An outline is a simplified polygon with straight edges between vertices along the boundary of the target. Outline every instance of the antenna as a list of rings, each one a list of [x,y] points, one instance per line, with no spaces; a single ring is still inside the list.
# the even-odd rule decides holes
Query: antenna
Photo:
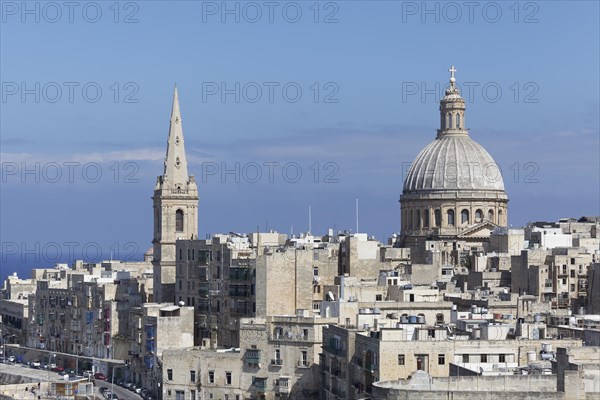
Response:
[[[359,200],[360,199],[356,198],[356,233],[359,233]]]
[[[311,209],[311,205],[309,205],[308,208],[308,232],[311,233],[312,231],[312,222]]]

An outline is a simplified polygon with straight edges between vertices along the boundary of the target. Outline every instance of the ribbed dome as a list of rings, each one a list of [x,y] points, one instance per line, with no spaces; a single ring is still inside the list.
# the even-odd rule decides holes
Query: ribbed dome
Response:
[[[415,159],[404,182],[403,194],[408,194],[414,191],[431,190],[493,190],[504,191],[504,185],[500,171],[493,159],[485,149],[473,140],[466,134],[446,135],[437,138],[423,149]]]

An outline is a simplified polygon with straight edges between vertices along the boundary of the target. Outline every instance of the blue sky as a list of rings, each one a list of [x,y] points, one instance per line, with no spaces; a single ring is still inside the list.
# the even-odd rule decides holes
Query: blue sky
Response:
[[[272,10],[262,2],[141,1],[124,2],[81,2],[71,11],[64,4],[2,1],[0,43],[2,189],[0,193],[1,209],[2,275],[26,265],[46,265],[70,252],[94,259],[98,250],[125,258],[149,248],[152,237],[152,188],[157,175],[162,172],[173,86],[178,84],[190,171],[200,183],[199,234],[272,228],[287,233],[308,230],[307,209],[311,204],[313,231],[355,229],[355,198],[360,198],[360,230],[381,239],[399,230],[399,199],[404,171],[422,147],[434,138],[439,119],[436,95],[422,90],[443,89],[448,79],[448,67],[454,64],[467,101],[467,123],[473,138],[488,150],[502,170],[509,198],[509,223],[518,227],[529,221],[599,214],[599,47],[599,2],[476,2],[472,11],[463,3],[371,1],[311,2],[272,2]],[[222,168],[234,169],[239,163],[239,183],[234,174],[220,175]],[[263,175],[255,180],[258,165]]]

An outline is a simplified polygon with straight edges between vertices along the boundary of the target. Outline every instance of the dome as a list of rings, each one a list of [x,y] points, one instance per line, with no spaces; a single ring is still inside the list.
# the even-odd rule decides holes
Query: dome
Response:
[[[467,190],[504,191],[504,185],[500,170],[490,155],[485,149],[466,134],[444,135],[437,138],[423,149],[416,157],[405,179],[403,191],[406,194],[417,191],[456,190]]]

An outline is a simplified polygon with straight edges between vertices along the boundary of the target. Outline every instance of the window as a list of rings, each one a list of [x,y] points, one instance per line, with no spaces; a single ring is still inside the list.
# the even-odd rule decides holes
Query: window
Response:
[[[506,355],[504,354],[500,354],[499,357],[499,362],[503,363],[506,362]]]
[[[413,220],[414,222],[413,216],[413,212],[414,211],[410,210],[410,216],[408,222],[409,228],[412,228],[413,226]]]
[[[425,210],[423,211],[424,223],[424,227],[428,228],[430,224],[429,217],[429,210]]]
[[[184,400],[185,393],[183,392],[185,391],[177,390],[175,392],[175,400]]]
[[[457,113],[456,116],[456,122],[457,128],[460,128],[461,122],[461,117],[459,113]]]
[[[191,390],[190,392],[191,396],[191,400],[196,400],[196,392],[195,390]]]
[[[498,219],[497,224],[500,225],[504,222],[502,220],[503,214],[502,210],[499,210],[498,213]]]
[[[469,222],[469,211],[465,209],[464,208],[461,212],[461,224],[468,224]]]
[[[303,329],[302,337],[305,341],[306,340],[308,339],[309,331],[309,330],[305,328],[306,329]]]
[[[302,350],[301,353],[301,360],[300,362],[301,366],[306,366],[308,365],[308,361],[307,358],[308,354],[306,350]]]
[[[428,338],[435,338],[435,329],[428,329]]]
[[[575,292],[575,284],[571,284],[570,286],[570,290],[571,292]]]
[[[455,219],[454,210],[448,210],[447,213],[447,222],[449,226],[454,226],[455,224]]]
[[[317,277],[318,275],[319,277],[319,272],[318,267],[314,267],[313,270],[313,276]]]
[[[196,371],[192,370],[190,372],[190,380],[191,382],[195,382],[196,380]]]
[[[417,228],[420,228],[421,226],[421,215],[420,210],[417,210],[416,213],[416,224],[415,224]]]
[[[483,211],[481,209],[477,209],[475,212],[475,222],[481,222],[483,219]]]
[[[570,264],[573,265],[575,264],[575,258],[571,258],[570,260]]]
[[[488,213],[488,220],[492,222],[494,222],[494,214],[493,210],[489,210]]]
[[[178,232],[183,232],[184,228],[184,214],[182,210],[180,209],[179,208],[176,212],[176,222],[175,220],[176,230]]]
[[[463,354],[462,357],[462,362],[465,363],[469,363],[469,355],[467,354]]]
[[[441,211],[438,209],[437,208],[434,212],[434,220],[436,228],[441,226]]]
[[[275,349],[275,363],[276,365],[280,365],[281,363],[281,350],[279,349]]]
[[[443,313],[439,313],[437,314],[436,315],[436,323],[440,324],[444,323],[444,315]]]
[[[208,371],[208,381],[209,383],[213,383],[215,382],[214,377],[214,371]]]
[[[438,354],[438,365],[445,365],[445,354]]]
[[[226,372],[226,385],[231,385],[232,383],[232,373],[230,372]]]
[[[485,354],[483,354],[479,357],[481,357],[481,363],[487,363],[488,361],[487,355]]]
[[[167,372],[167,378],[169,381],[173,380],[173,371],[172,369],[168,369]]]
[[[570,272],[570,276],[571,278],[575,278],[575,270],[571,270]]]
[[[376,297],[376,299],[374,300],[378,301],[382,301],[382,294],[377,294]]]
[[[398,365],[405,365],[405,355],[403,354],[399,354],[398,357]]]
[[[313,311],[319,311],[320,309],[320,302],[316,301],[314,301],[313,304]]]

